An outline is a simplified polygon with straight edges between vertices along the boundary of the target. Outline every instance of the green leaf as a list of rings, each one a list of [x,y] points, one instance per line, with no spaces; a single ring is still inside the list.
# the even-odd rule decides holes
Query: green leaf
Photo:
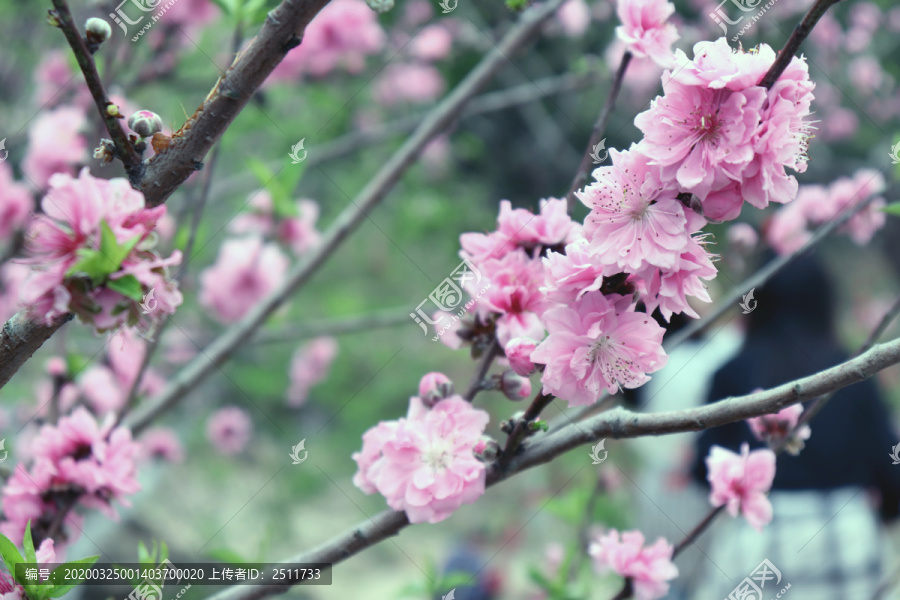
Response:
[[[15,545],[11,540],[0,533],[0,557],[10,574],[15,578],[15,567],[17,564],[25,562]]]
[[[99,249],[81,248],[76,253],[82,258],[72,266],[67,273],[66,276],[87,275],[95,284],[99,284],[111,274],[119,270],[122,262],[140,240],[140,236],[136,236],[123,244],[119,244],[114,233],[106,222],[101,220],[101,237]]]
[[[111,279],[106,283],[106,287],[123,295],[124,296],[136,301],[141,301],[143,297],[143,289],[139,281],[132,275],[127,275],[123,277],[115,279]]]
[[[887,205],[881,209],[884,212],[891,215],[900,216],[900,202],[895,202]]]
[[[62,578],[65,572],[64,569],[80,566],[91,566],[97,561],[99,555],[91,557],[83,558],[65,563],[56,568],[51,575],[51,579],[58,573],[60,574],[56,577]],[[45,597],[52,598],[57,598],[63,596],[74,588],[80,581],[51,586]]]
[[[26,528],[23,539],[23,547],[25,554],[26,562],[31,563],[37,563],[36,553],[34,548],[30,525],[30,520],[26,523]]]

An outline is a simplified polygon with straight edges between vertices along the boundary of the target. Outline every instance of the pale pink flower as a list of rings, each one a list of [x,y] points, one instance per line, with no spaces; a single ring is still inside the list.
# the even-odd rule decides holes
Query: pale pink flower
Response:
[[[206,433],[208,439],[217,451],[225,455],[235,455],[243,451],[252,436],[252,422],[248,414],[238,407],[228,406],[218,410],[207,420]]]
[[[864,55],[855,58],[849,62],[847,67],[849,78],[853,85],[853,89],[864,94],[871,94],[878,90],[884,83],[885,75],[878,58],[870,55]]]
[[[275,244],[264,244],[261,238],[253,236],[244,238],[226,240],[221,246],[216,263],[200,273],[201,290],[199,299],[202,306],[212,311],[212,315],[221,323],[233,323],[242,318],[254,305],[271,292],[281,283],[289,265],[289,260]]]
[[[687,246],[690,237],[686,227],[687,222],[682,204],[676,199],[677,191],[661,183],[658,169],[650,166],[646,157],[633,150],[621,152],[611,150],[613,166],[597,168],[593,173],[594,181],[576,195],[592,212],[585,218],[584,235],[591,242],[590,251],[601,264],[615,265],[629,272],[634,272],[648,265],[666,268],[674,267],[681,251]]]
[[[539,291],[544,282],[545,276],[542,261],[529,259],[521,252],[507,254],[501,259],[489,259],[481,265],[492,285],[479,301],[478,305],[483,311],[501,313],[497,320],[497,338],[501,345],[505,345],[511,338],[520,337],[543,338],[544,330],[540,315],[553,304]]]
[[[29,143],[22,164],[23,174],[40,189],[45,188],[54,173],[73,173],[75,166],[86,159],[87,142],[80,132],[87,122],[83,110],[69,106],[42,112],[36,117],[28,132]]]
[[[771,444],[779,443],[786,438],[790,437],[785,449],[793,455],[797,455],[811,435],[811,430],[809,425],[804,424],[794,432],[804,408],[801,404],[794,404],[783,409],[776,413],[747,419],[747,423],[755,437],[759,440]]]
[[[445,87],[445,81],[439,70],[429,64],[411,63],[393,63],[386,67],[375,84],[373,90],[373,97],[379,104],[390,106],[400,103],[420,103],[431,102],[443,94]]]
[[[878,231],[886,224],[887,216],[883,209],[887,204],[883,197],[878,197],[870,202],[867,206],[851,218],[844,227],[845,230],[856,244],[862,246],[867,245]]]
[[[141,285],[140,294],[147,295],[154,286],[162,299],[153,314],[154,319],[172,313],[181,302],[181,296],[174,282],[168,279],[168,267],[180,263],[182,253],[175,251],[169,259],[163,259],[151,250],[156,222],[166,211],[165,205],[150,209],[144,209],[144,197],[123,178],[105,180],[94,178],[85,167],[77,178],[58,173],[49,178],[50,187],[41,204],[44,213],[33,218],[27,233],[26,250],[34,272],[22,286],[22,300],[37,318],[49,322],[56,317],[70,311],[100,332],[124,325],[132,326],[149,321],[150,317],[141,313],[140,306],[141,298],[125,296],[109,287],[110,281],[133,275]],[[80,261],[82,252],[100,250],[102,223],[109,227],[119,245],[138,242],[121,262],[117,271],[110,274],[106,280],[85,284],[86,274],[69,271]]]
[[[34,77],[36,84],[36,92],[35,97],[37,104],[42,105],[55,106],[64,96],[67,86],[73,83],[79,86],[79,91],[83,90],[87,92],[86,87],[76,78],[70,68],[67,53],[60,50],[52,50],[43,55],[35,70]]]
[[[842,107],[834,107],[827,111],[826,116],[822,119],[821,126],[822,137],[827,141],[834,141],[851,138],[855,135],[859,128],[859,119],[855,111],[851,109]]]
[[[761,44],[752,51],[746,52],[732,48],[723,36],[714,41],[700,41],[693,46],[694,59],[690,59],[682,50],[678,49],[675,54],[676,67],[673,71],[672,79],[682,84],[735,91],[740,91],[757,85],[775,60],[776,54],[767,44]]]
[[[279,211],[275,208],[270,192],[261,189],[253,195],[248,204],[249,210],[240,214],[229,223],[228,230],[237,234],[251,234],[265,237],[272,236],[285,245],[296,255],[303,254],[318,243],[321,236],[315,227],[319,214],[319,205],[312,200],[300,199]]]
[[[403,20],[406,25],[413,27],[423,23],[431,19],[434,13],[432,5],[426,0],[412,0],[404,4],[404,9]]]
[[[735,248],[741,253],[746,253],[753,249],[759,243],[759,237],[755,228],[747,223],[736,223],[728,228],[726,235],[729,244]]]
[[[712,257],[705,249],[701,235],[691,238],[687,247],[680,253],[675,266],[669,269],[648,268],[639,272],[629,280],[638,284],[647,312],[652,313],[658,307],[664,318],[669,321],[673,313],[683,313],[695,318],[700,317],[688,302],[688,296],[704,302],[712,302],[703,280],[710,280],[716,277],[717,271],[712,262]]]
[[[553,394],[569,401],[570,406],[587,405],[596,402],[605,388],[610,393],[616,393],[621,388],[636,388],[649,380],[648,373],[659,370],[666,364],[667,358],[662,348],[662,338],[665,332],[648,314],[635,311],[630,299],[614,294],[608,297],[596,292],[586,295],[573,305],[550,309],[542,316],[550,335],[532,352],[531,360],[546,365],[542,379],[544,393]]]
[[[579,229],[569,216],[565,199],[550,198],[540,201],[540,210],[537,215],[526,209],[513,209],[510,202],[506,200],[500,201],[500,210],[497,222],[497,230],[488,234],[472,233],[465,233],[460,236],[460,242],[463,250],[461,256],[471,259],[477,264],[489,258],[500,258],[520,248],[530,255],[540,246],[550,248],[563,245],[575,239]]]
[[[765,230],[766,240],[776,252],[782,255],[790,254],[799,250],[812,238],[812,233],[807,226],[807,218],[804,213],[805,205],[801,201],[805,190],[814,186],[802,186],[798,194],[797,200],[780,209],[772,215]]]
[[[556,14],[556,18],[565,34],[571,37],[578,37],[584,34],[590,25],[591,17],[589,8],[587,4],[584,0],[567,0],[558,10]]]
[[[299,348],[294,354],[291,360],[290,371],[290,386],[287,392],[288,404],[292,406],[302,405],[307,399],[310,389],[326,378],[338,351],[337,341],[331,337],[319,337]]]
[[[8,163],[4,162],[0,164],[0,243],[7,241],[13,234],[25,225],[34,208],[34,204],[29,187],[14,180],[12,169]]]
[[[376,13],[362,0],[331,0],[314,18],[305,29],[301,44],[289,52],[268,78],[269,83],[286,80],[294,80],[303,75],[320,77],[340,68],[352,73],[358,73],[364,68],[366,56],[378,53],[385,44],[385,33],[378,21]]]
[[[760,449],[750,452],[747,444],[742,444],[740,455],[719,446],[713,446],[706,460],[711,491],[709,498],[713,507],[725,506],[733,518],[741,512],[750,525],[759,531],[773,519],[772,506],[765,494],[770,490],[775,475],[776,459],[775,453],[768,449]]]
[[[4,323],[11,317],[18,312],[21,306],[20,299],[21,286],[28,277],[31,271],[29,267],[22,264],[8,262],[0,266],[0,322]]]
[[[617,14],[622,24],[616,28],[616,34],[619,39],[626,43],[628,50],[637,57],[651,59],[661,66],[666,67],[671,66],[673,59],[671,46],[679,37],[676,27],[667,21],[675,11],[675,5],[665,0],[618,0]]]
[[[523,337],[517,337],[512,339],[505,345],[504,350],[506,356],[513,371],[522,376],[527,376],[535,371],[535,366],[531,359],[531,355],[537,346],[537,342],[531,338]]]
[[[603,273],[612,274],[618,271],[613,265],[604,262],[601,257],[590,252],[590,242],[582,237],[566,245],[564,253],[550,252],[543,259],[546,275],[546,285],[540,289],[550,300],[562,303],[569,303],[578,300],[586,293],[599,290],[603,282]]]
[[[174,463],[179,463],[183,461],[184,457],[184,450],[178,438],[173,430],[167,427],[154,427],[146,430],[141,436],[138,441],[141,446],[141,457],[145,460],[153,458],[157,458]]]
[[[421,60],[431,62],[438,61],[447,57],[452,47],[453,38],[449,30],[441,23],[425,26],[410,43],[410,51],[413,56]]]
[[[629,63],[626,75],[623,81],[623,86],[635,96],[647,100],[659,90],[661,83],[661,78],[664,68],[660,66],[650,58],[633,56]],[[604,54],[605,62],[611,72],[616,72],[627,49],[627,45],[621,40],[614,37]],[[606,3],[598,3],[594,6],[599,6]]]
[[[123,406],[138,374],[146,351],[146,342],[128,329],[121,329],[113,338],[106,347],[108,366],[100,364],[89,367],[79,379],[78,384],[81,391],[95,413],[100,414],[120,410]],[[164,380],[154,368],[148,367],[144,373],[137,394],[145,396],[154,394],[164,386]]]
[[[446,323],[447,328],[442,335],[438,338],[444,345],[453,350],[458,350],[463,346],[464,340],[457,335],[464,322],[457,316],[448,312],[438,311],[432,316],[432,320],[437,322],[436,327],[443,329]]]
[[[653,600],[664,597],[669,591],[669,581],[678,577],[678,569],[672,561],[674,547],[661,537],[651,546],[646,546],[643,534],[639,530],[621,532],[611,528],[606,534],[601,536],[590,544],[588,552],[593,559],[595,568],[602,573],[611,571],[623,577],[631,578],[634,591],[634,597],[638,600]]]
[[[409,414],[398,422],[383,422],[363,435],[363,451],[352,456],[360,468],[353,482],[368,494],[378,490],[394,510],[404,510],[411,523],[429,522],[434,523],[444,520],[462,505],[474,503],[485,491],[485,466],[475,456],[473,450],[478,444],[489,419],[489,415],[458,396],[452,396],[436,403],[431,410],[426,409],[418,398],[411,399]]]

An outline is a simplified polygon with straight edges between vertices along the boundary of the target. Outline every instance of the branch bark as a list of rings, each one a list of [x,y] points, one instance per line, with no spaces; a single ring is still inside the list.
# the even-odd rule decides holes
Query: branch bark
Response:
[[[73,317],[70,313],[55,320],[49,325],[31,321],[26,315],[25,311],[20,311],[6,322],[0,332],[0,389],[4,386],[19,369],[47,339]]]
[[[184,368],[172,377],[167,385],[151,402],[152,406],[131,421],[135,434],[144,429],[156,418],[174,405],[252,337],[269,316],[310,279],[349,235],[368,217],[368,213],[382,201],[408,167],[412,165],[428,142],[445,129],[460,113],[465,104],[508,62],[510,57],[534,35],[545,21],[557,10],[564,0],[553,0],[524,13],[519,22],[473,70],[459,83],[457,87],[434,108],[398,151],[391,157],[324,234],[318,246],[292,268],[281,285],[259,303],[240,321],[229,328]]]

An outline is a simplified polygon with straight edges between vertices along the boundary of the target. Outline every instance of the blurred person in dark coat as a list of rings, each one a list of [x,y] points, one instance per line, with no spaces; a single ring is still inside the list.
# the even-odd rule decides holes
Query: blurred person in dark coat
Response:
[[[798,455],[780,454],[770,497],[774,510],[774,520],[759,534],[741,518],[732,519],[725,513],[699,543],[707,557],[707,575],[692,597],[701,600],[759,599],[758,592],[746,595],[751,588],[744,582],[767,559],[770,578],[750,579],[763,584],[762,600],[784,596],[791,600],[872,600],[884,580],[886,567],[895,565],[886,544],[883,523],[894,520],[900,511],[900,466],[894,466],[889,456],[898,439],[875,381],[870,379],[839,390],[811,422],[811,435]],[[706,402],[712,402],[773,387],[842,363],[849,358],[837,341],[833,326],[835,307],[834,289],[823,267],[809,255],[792,263],[755,292],[756,307],[747,317],[746,339],[737,355],[715,374]],[[705,458],[714,444],[738,452],[744,442],[752,449],[766,446],[754,437],[746,421],[705,430],[697,442],[693,476],[708,490]]]

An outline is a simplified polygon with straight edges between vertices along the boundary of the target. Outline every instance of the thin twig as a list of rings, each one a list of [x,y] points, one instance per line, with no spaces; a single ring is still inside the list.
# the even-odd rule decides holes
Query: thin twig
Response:
[[[409,307],[377,313],[358,315],[308,323],[286,331],[282,330],[279,334],[261,335],[258,339],[253,340],[253,344],[265,344],[291,342],[321,336],[334,336],[397,326],[412,322],[409,316]]]
[[[464,397],[467,401],[472,402],[478,392],[484,389],[484,380],[494,361],[502,352],[498,341],[494,338],[488,347],[484,352],[472,377]]]
[[[575,204],[576,198],[576,192],[584,186],[588,179],[593,161],[593,154],[594,148],[604,136],[607,125],[623,82],[625,73],[632,57],[631,52],[625,52],[622,58],[618,69],[601,111],[595,123],[583,157],[567,194],[567,206],[570,214]]]
[[[75,56],[97,108],[116,149],[118,157],[122,162],[132,186],[140,185],[143,172],[143,165],[141,159],[130,142],[118,118],[108,110],[111,104],[98,72],[93,58],[79,30],[75,24],[66,0],[52,0],[60,26]]]

